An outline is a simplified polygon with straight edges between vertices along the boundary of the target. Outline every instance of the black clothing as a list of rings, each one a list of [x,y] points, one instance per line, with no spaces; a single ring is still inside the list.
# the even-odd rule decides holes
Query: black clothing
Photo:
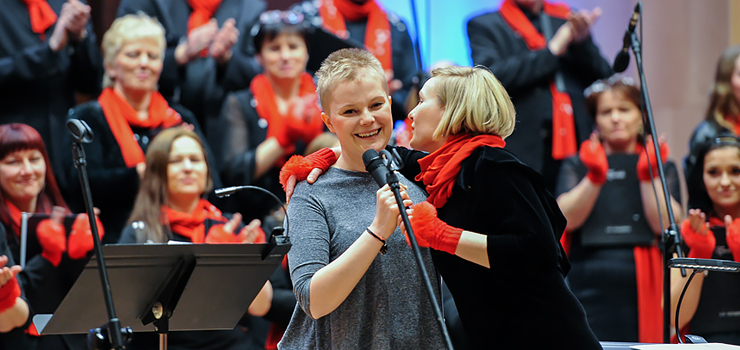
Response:
[[[84,146],[86,154],[88,176],[94,206],[100,209],[99,217],[105,229],[103,240],[104,244],[117,242],[133,208],[135,198],[139,188],[139,176],[135,168],[130,168],[126,166],[120,147],[111,130],[100,104],[96,101],[91,101],[70,110],[69,117],[86,121],[95,135],[93,142]],[[67,176],[70,180],[69,189],[72,194],[68,203],[73,212],[85,212],[80,185],[79,176],[75,167],[71,166],[67,169]],[[134,134],[138,141],[139,145],[145,153],[150,142],[162,129],[144,129],[132,127]],[[180,114],[183,122],[194,126],[196,132],[203,141],[205,139],[196,120],[188,110],[178,105],[170,105],[174,110]],[[212,160],[214,159],[207,144],[205,144],[210,169],[216,169]],[[211,175],[213,179],[214,188],[222,187],[217,173],[212,170]],[[70,151],[66,163],[73,164]],[[218,205],[218,200],[210,202]]]
[[[12,123],[16,122],[30,125],[39,132],[45,144],[53,170],[60,188],[66,188],[64,169],[73,165],[61,163],[60,155],[71,152],[70,145],[63,142],[61,135],[66,132],[65,121],[68,110],[75,105],[75,91],[95,96],[99,95],[102,78],[102,58],[97,46],[92,24],[88,21],[87,30],[88,35],[78,43],[70,40],[69,44],[58,52],[52,51],[47,40],[41,40],[40,36],[32,31],[28,9],[22,0],[3,1],[0,13],[0,92],[0,103],[3,107],[0,113],[0,124]],[[58,16],[66,0],[48,0],[50,6]],[[45,33],[47,39],[53,34],[54,24]]]
[[[582,244],[583,227],[569,233],[571,237],[569,255],[572,269],[567,279],[568,284],[586,311],[589,323],[596,336],[603,341],[613,341],[634,342],[639,341],[638,306],[638,299],[634,251],[634,245],[595,246]],[[556,197],[573,189],[589,172],[576,155],[563,161],[556,191]],[[668,161],[664,166],[670,194],[680,202],[680,183],[674,162]],[[622,208],[625,215],[630,215],[635,224],[648,225],[644,219],[636,219],[634,215],[644,215],[641,202],[639,203],[641,214],[634,214],[634,208],[624,208],[635,204],[626,205],[623,198],[611,196],[607,199],[613,207]],[[629,189],[640,195],[639,183],[635,188]],[[599,193],[600,201],[605,193]],[[635,167],[632,171],[637,172]]]
[[[405,23],[394,13],[386,12],[387,17],[390,24],[392,53],[392,61],[394,78],[402,82],[403,86],[392,95],[394,120],[404,120],[406,116],[406,101],[413,84],[413,79],[420,69],[417,65],[413,49],[413,45]],[[314,25],[321,26],[322,21],[319,12],[319,0],[307,0],[291,7],[291,10],[300,13]],[[348,40],[352,42],[359,47],[364,47],[367,19],[359,21],[345,21],[346,30],[349,34]]]
[[[438,209],[439,218],[451,226],[486,235],[490,269],[448,253],[432,250],[435,265],[452,293],[465,331],[465,342],[469,349],[486,349],[494,346],[504,349],[532,349],[568,347],[583,349],[602,349],[588,325],[583,308],[563,280],[571,267],[559,240],[567,222],[552,195],[545,189],[542,177],[505,149],[486,147],[475,150],[463,163],[452,193],[445,205]],[[414,168],[403,169],[404,177],[414,176]],[[492,338],[491,331],[501,336]],[[407,164],[411,164],[407,156],[403,156]]]
[[[32,321],[32,309],[30,309],[29,317],[25,325],[14,329],[5,333],[0,333],[0,350],[15,350],[22,349],[29,350],[34,349],[35,345],[29,336],[24,333],[24,330],[29,326]],[[4,225],[0,225],[0,255],[4,255],[9,258],[5,266],[10,267],[16,265],[13,255],[8,245],[8,242],[6,238],[6,232]],[[25,294],[23,285],[18,280],[21,291],[21,297],[28,302]]]
[[[181,67],[175,61],[174,52],[177,45],[187,37],[188,20],[192,10],[186,0],[122,0],[118,12],[119,17],[128,14],[135,14],[140,11],[158,19],[165,29],[167,48],[165,52],[163,71],[159,81],[160,92],[171,104],[180,103],[193,113],[205,131],[208,132],[211,120],[217,117],[226,92],[247,88],[251,79],[262,70],[254,57],[250,30],[266,7],[264,0],[224,0],[212,17],[217,20],[219,29],[229,17],[236,21],[236,27],[239,31],[239,40],[232,48],[233,55],[226,65],[220,65],[212,57],[198,58]]]
[[[593,129],[593,118],[585,111],[583,90],[595,80],[608,77],[612,74],[612,70],[607,62],[601,56],[598,49],[589,37],[580,43],[572,43],[568,48],[566,53],[559,57],[553,55],[547,47],[536,51],[530,51],[525,42],[511,29],[498,12],[476,16],[469,21],[467,27],[472,57],[474,64],[487,66],[501,82],[511,97],[517,113],[517,126],[513,134],[506,139],[506,148],[514,153],[526,164],[544,175],[549,190],[553,190],[560,163],[551,157],[552,141],[552,96],[550,90],[550,83],[556,71],[561,71],[567,92],[572,101],[574,122],[578,145],[587,139]],[[541,32],[539,16],[522,9],[536,29]],[[550,18],[553,34],[565,21],[558,18]]]

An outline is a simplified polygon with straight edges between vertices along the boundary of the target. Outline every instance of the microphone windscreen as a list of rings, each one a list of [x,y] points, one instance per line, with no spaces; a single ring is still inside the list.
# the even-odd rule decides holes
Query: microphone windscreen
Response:
[[[620,73],[625,71],[629,64],[630,59],[629,52],[620,51],[616,56],[614,61],[613,68],[614,72],[616,73]]]
[[[364,165],[365,163],[366,169],[366,170],[370,170],[366,167],[376,158],[379,158],[380,155],[378,151],[374,149],[370,149],[366,151],[365,151],[362,156]]]

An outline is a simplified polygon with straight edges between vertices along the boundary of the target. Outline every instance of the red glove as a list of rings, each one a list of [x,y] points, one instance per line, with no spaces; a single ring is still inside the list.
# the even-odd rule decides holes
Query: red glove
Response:
[[[740,262],[740,217],[728,224],[726,222],[726,238],[727,244],[732,253],[734,261]]]
[[[640,181],[651,181],[653,177],[658,177],[658,165],[652,140],[649,140],[639,158],[637,165],[637,176]],[[661,159],[665,162],[669,155],[669,146],[665,143],[660,143],[660,149]],[[648,166],[648,156],[650,160],[650,166]],[[650,167],[652,167],[652,176],[651,178]]]
[[[448,225],[437,217],[437,213],[436,208],[430,203],[425,201],[411,206],[413,213],[410,218],[410,222],[418,244],[425,247],[427,246],[433,249],[446,252],[454,255],[456,250],[463,230]]]
[[[62,224],[53,221],[49,219],[45,219],[40,222],[37,227],[37,236],[42,249],[42,256],[56,267],[60,263],[66,247],[66,233]]]
[[[681,234],[685,243],[690,249],[688,256],[690,258],[699,258],[710,259],[715,249],[716,243],[716,239],[713,233],[706,229],[706,234],[699,233],[693,230],[689,222],[689,219],[685,219],[681,226]]]
[[[90,228],[88,215],[84,213],[77,215],[72,227],[68,242],[67,252],[69,257],[75,260],[85,258],[90,251],[94,248],[94,240],[91,228]],[[104,230],[102,224],[96,215],[96,224],[98,231],[99,237],[101,241],[104,236]]]
[[[607,179],[607,175],[609,168],[605,151],[600,142],[594,142],[591,138],[582,143],[579,153],[579,158],[583,164],[589,171],[586,175],[591,182],[597,185],[601,185],[605,183]]]
[[[0,313],[4,312],[14,306],[17,298],[21,296],[21,292],[16,276],[8,280],[0,289]]]
[[[236,235],[224,229],[224,225],[217,225],[210,228],[205,238],[205,242],[210,244],[225,243],[241,243],[237,239]]]
[[[279,176],[279,180],[284,190],[288,179],[291,175],[295,175],[297,183],[298,182],[305,180],[311,171],[315,168],[320,168],[324,172],[330,168],[337,160],[336,154],[330,148],[323,148],[305,157],[295,155],[290,158],[282,168]]]
[[[265,243],[266,239],[265,234],[261,227],[257,227],[252,229],[256,231],[256,235],[252,234],[252,230],[248,225],[246,226],[240,231],[240,234],[236,236],[237,238],[237,243]],[[254,238],[250,240],[250,233]]]
[[[286,130],[286,124],[289,122],[280,117],[277,118],[272,118],[269,124],[266,139],[274,137],[280,145],[285,151],[285,153],[292,153],[295,151],[294,140],[290,138]]]

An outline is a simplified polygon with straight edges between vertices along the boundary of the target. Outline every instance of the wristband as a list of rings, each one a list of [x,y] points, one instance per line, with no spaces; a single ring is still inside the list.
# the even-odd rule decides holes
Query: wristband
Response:
[[[378,235],[371,231],[368,226],[368,229],[367,227],[366,231],[381,242],[383,243],[383,245],[380,249],[380,253],[382,254],[386,254],[388,246],[387,245],[386,240],[385,240]]]

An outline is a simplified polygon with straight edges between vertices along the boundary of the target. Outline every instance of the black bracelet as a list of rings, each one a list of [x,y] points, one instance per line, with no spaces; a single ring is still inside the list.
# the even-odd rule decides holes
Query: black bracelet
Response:
[[[386,254],[388,246],[387,245],[386,240],[385,240],[378,235],[376,234],[368,228],[365,230],[369,233],[374,237],[383,243],[383,245],[380,249],[380,253],[382,254]]]

